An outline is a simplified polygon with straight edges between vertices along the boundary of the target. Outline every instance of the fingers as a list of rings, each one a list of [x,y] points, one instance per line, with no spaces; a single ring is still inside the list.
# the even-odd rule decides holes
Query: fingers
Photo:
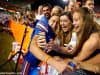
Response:
[[[39,39],[38,37],[37,42],[38,43],[46,43],[46,40],[44,39]]]
[[[73,54],[75,50],[72,45],[68,44],[64,44],[64,47],[66,47],[66,51],[70,54]]]
[[[46,39],[45,36],[41,35],[38,35],[38,40]]]
[[[51,51],[52,49],[53,43],[53,39],[49,39],[51,40],[47,43],[49,44],[47,44],[45,36],[45,33],[44,32],[40,32],[38,35],[37,41],[37,45],[42,48],[43,48],[44,50],[45,48],[47,53]]]
[[[45,48],[46,47],[46,43],[44,42],[37,42],[38,47]]]
[[[73,67],[72,67],[68,65],[67,66],[66,70],[69,72],[73,71],[74,70]]]
[[[47,53],[53,50],[53,46],[54,42],[53,39],[50,39],[50,40],[46,46],[47,48]]]
[[[68,45],[69,44],[64,44],[64,47],[67,47]]]
[[[52,45],[51,44],[47,44],[46,46],[47,50],[47,53],[51,51],[52,51]]]
[[[45,32],[42,32],[38,33],[38,35],[43,36],[45,36]]]
[[[37,45],[42,48],[45,48],[46,46],[46,40],[44,34],[41,32],[38,36],[37,41]]]
[[[66,65],[66,70],[70,72],[70,71],[74,71],[78,69],[80,69],[80,63],[77,62],[73,60],[68,60],[66,63],[67,67]]]

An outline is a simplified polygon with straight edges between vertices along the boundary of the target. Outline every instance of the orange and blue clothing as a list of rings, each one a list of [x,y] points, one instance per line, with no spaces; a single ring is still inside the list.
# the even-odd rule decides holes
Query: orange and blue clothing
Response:
[[[24,61],[23,72],[22,71],[23,74],[21,75],[39,75],[39,71],[38,73],[39,68],[38,65],[40,62],[29,50],[25,57],[25,61],[24,59],[25,63]],[[50,26],[49,26],[47,18],[44,16],[42,16],[41,19],[38,20],[36,24],[33,32],[32,35],[31,39],[36,35],[37,35],[41,32],[45,32],[46,36],[46,40],[48,43],[50,39],[55,37],[55,34]]]

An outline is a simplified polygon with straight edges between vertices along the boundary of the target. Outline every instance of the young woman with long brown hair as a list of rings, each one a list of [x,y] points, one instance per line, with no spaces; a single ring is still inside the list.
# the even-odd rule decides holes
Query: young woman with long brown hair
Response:
[[[89,66],[85,63],[87,62],[89,64],[98,64],[98,68],[100,68],[99,66],[100,64],[100,60],[97,59],[100,57],[100,53],[99,55],[100,51],[100,26],[95,22],[94,21],[92,16],[87,8],[81,8],[79,9],[74,11],[73,16],[73,20],[74,30],[77,34],[77,39],[78,37],[77,41],[76,52],[75,50],[74,56],[72,60],[77,61],[75,62],[84,62],[86,66],[85,67],[85,68]],[[77,73],[74,75],[81,75],[80,73],[84,73],[82,74],[87,75],[90,73],[88,72],[86,72],[81,70],[81,72],[80,71],[76,72],[73,73]],[[88,62],[90,61],[94,61],[92,59],[94,58],[94,56],[96,61],[92,62]],[[92,70],[96,69],[92,67],[91,67]],[[83,65],[81,63],[79,64]]]

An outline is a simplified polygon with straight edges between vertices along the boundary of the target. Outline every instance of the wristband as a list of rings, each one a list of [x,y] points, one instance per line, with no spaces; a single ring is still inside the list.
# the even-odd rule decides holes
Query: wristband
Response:
[[[68,61],[68,65],[74,68],[76,67],[76,63],[75,65],[74,63],[70,61],[69,63]]]

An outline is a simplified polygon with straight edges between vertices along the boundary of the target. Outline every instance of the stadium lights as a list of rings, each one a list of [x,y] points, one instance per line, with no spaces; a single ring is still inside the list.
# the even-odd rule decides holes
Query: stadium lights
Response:
[[[66,3],[70,0],[63,0],[63,2],[67,2]]]

